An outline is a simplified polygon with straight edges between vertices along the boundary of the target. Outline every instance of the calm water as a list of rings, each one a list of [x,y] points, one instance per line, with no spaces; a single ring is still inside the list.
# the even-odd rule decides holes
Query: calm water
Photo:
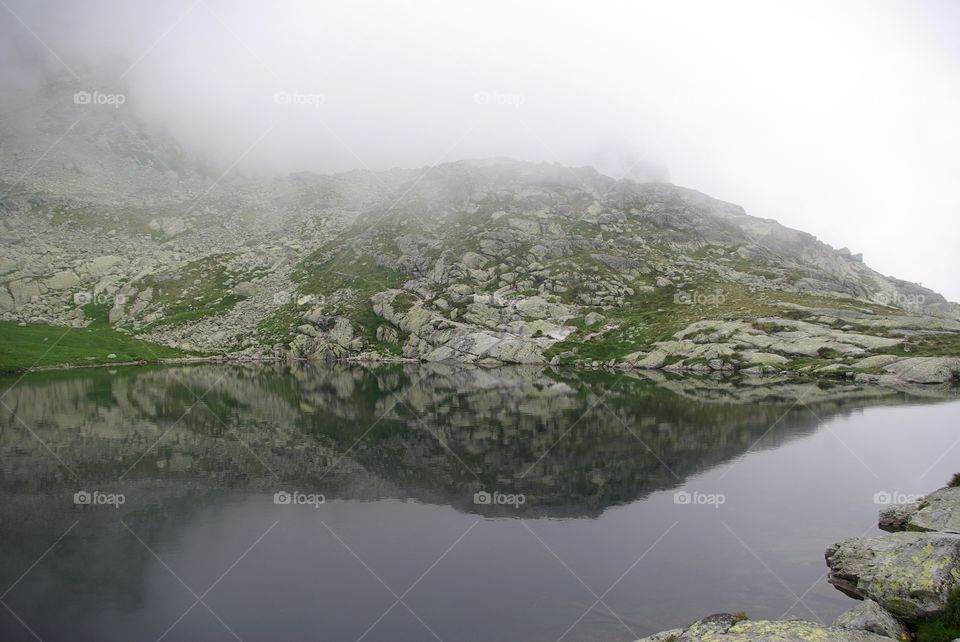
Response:
[[[875,493],[928,493],[960,469],[960,406],[956,392],[939,390],[918,396],[886,389],[786,384],[741,388],[717,381],[533,369],[379,368],[197,366],[159,369],[91,370],[38,375],[0,381],[0,592],[0,640],[115,640],[630,640],[719,611],[745,611],[755,619],[791,615],[828,622],[853,602],[825,583],[824,547],[840,538],[876,532]],[[476,504],[476,492],[514,496],[513,504]],[[282,503],[287,496],[312,496],[315,504]],[[91,493],[91,504],[76,504],[75,493]]]

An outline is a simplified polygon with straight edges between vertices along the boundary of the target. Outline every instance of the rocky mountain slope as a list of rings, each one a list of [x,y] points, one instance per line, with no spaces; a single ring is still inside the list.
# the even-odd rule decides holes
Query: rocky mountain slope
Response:
[[[593,170],[499,159],[459,161],[422,169],[266,178],[217,174],[179,152],[176,144],[137,120],[130,109],[75,103],[67,84],[50,88],[44,100],[13,104],[15,117],[4,118],[0,162],[0,318],[12,322],[75,326],[107,321],[115,331],[196,353],[324,359],[407,359],[488,363],[562,363],[716,371],[806,370],[871,378],[892,374],[918,382],[954,378],[960,353],[960,307],[926,288],[881,275],[848,250],[836,250],[805,233],[745,214],[742,208],[672,184],[616,181]]]

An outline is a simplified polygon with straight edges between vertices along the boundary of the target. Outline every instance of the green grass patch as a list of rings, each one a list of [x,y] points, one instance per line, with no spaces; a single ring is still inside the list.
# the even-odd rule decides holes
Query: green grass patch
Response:
[[[224,264],[234,255],[220,253],[189,263],[175,273],[152,275],[144,279],[144,287],[152,287],[154,292],[152,304],[159,304],[163,309],[165,317],[136,329],[144,332],[156,326],[185,323],[209,316],[224,314],[247,297],[231,293],[230,289],[240,281],[258,277],[258,273],[239,275],[228,272]]]
[[[257,324],[256,334],[259,344],[269,346],[279,344],[288,345],[296,333],[296,328],[302,323],[302,312],[295,303],[291,302],[282,306]]]
[[[950,593],[947,604],[943,612],[937,617],[918,623],[916,630],[916,642],[949,642],[960,637],[960,589],[955,588]]]
[[[399,354],[400,346],[376,341],[376,328],[386,322],[373,311],[370,297],[376,293],[400,287],[411,278],[409,274],[379,266],[371,255],[357,254],[351,248],[329,254],[329,248],[322,248],[298,264],[292,276],[301,294],[310,294],[328,297],[339,290],[349,289],[356,293],[352,303],[344,309],[331,309],[331,312],[348,318],[353,324],[355,334],[363,338],[367,345],[390,354]],[[413,295],[401,294],[397,298],[401,310],[412,306],[414,301]]]
[[[753,322],[752,327],[757,330],[770,334],[787,330],[789,329],[784,326],[774,322]]]
[[[149,219],[137,210],[130,210],[108,213],[90,206],[75,207],[61,204],[51,206],[35,205],[32,210],[35,215],[49,215],[51,225],[58,226],[77,227],[108,230],[122,230],[132,234],[140,234],[152,236],[156,239],[161,239],[163,235],[149,227]]]
[[[882,349],[876,352],[907,357],[934,356],[960,356],[960,334],[943,333],[939,334],[909,337],[904,344]]]
[[[684,286],[681,291],[697,297],[680,297],[680,301],[705,299],[711,303],[685,304],[677,300],[678,289],[666,287],[627,298],[622,307],[602,311],[608,322],[615,323],[618,327],[602,335],[588,339],[591,329],[580,327],[565,340],[551,346],[545,354],[549,358],[570,350],[578,356],[564,361],[606,361],[620,358],[632,352],[648,352],[654,343],[672,339],[673,335],[696,321],[709,319],[753,321],[753,327],[768,333],[789,329],[773,322],[755,321],[760,318],[777,316],[798,319],[811,315],[806,311],[784,309],[784,304],[795,304],[810,307],[854,307],[860,304],[854,300],[840,300],[827,297],[789,293],[776,290],[752,291],[742,284],[726,282],[704,281]],[[842,355],[831,351],[817,359],[796,359],[792,369],[810,366],[819,367]],[[708,334],[714,330],[706,327],[701,333]]]
[[[104,321],[97,320],[85,328],[69,328],[44,324],[29,324],[22,326],[10,321],[0,321],[0,372],[19,372],[36,366],[95,365],[131,361],[156,361],[161,358],[185,357],[188,353],[172,348],[139,340],[115,330]],[[114,358],[107,357],[114,353]]]
[[[789,363],[785,364],[784,369],[797,372],[809,372],[829,365],[833,362],[826,359],[815,357],[808,357],[803,356],[792,358]]]
[[[409,293],[405,292],[401,292],[395,296],[392,302],[392,308],[399,313],[407,313],[414,305],[418,299]]]
[[[412,277],[408,274],[380,267],[372,256],[365,254],[357,254],[351,249],[345,249],[325,258],[322,248],[299,263],[292,275],[293,280],[299,284],[299,291],[303,294],[311,294],[328,296],[338,290],[348,288],[356,290],[367,298],[374,293],[393,288],[398,288]]]

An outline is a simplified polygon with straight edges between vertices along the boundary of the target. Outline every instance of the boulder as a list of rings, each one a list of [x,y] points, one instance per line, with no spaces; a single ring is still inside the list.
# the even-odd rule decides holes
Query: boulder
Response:
[[[119,322],[125,318],[125,297],[119,296],[114,299],[114,301],[108,313],[108,321],[111,325]]]
[[[338,317],[335,321],[333,326],[328,333],[328,337],[331,342],[341,347],[346,348],[350,347],[354,339],[353,327],[351,323],[346,317]]]
[[[319,324],[325,315],[325,310],[323,306],[317,306],[305,313],[302,318],[306,322],[310,324]]]
[[[867,631],[828,627],[812,622],[800,620],[771,621],[742,619],[730,614],[716,614],[703,619],[686,628],[662,632],[643,639],[637,642],[811,642],[818,641],[841,642],[889,642],[889,638]]]
[[[517,310],[527,318],[562,320],[571,314],[569,307],[564,304],[557,303],[553,303],[539,296],[532,296],[523,299],[516,303]]]
[[[643,640],[637,642],[675,642],[684,631],[683,629],[674,629],[661,632],[648,637],[643,638]]]
[[[643,369],[657,369],[663,367],[669,355],[664,351],[656,349],[647,354],[640,352],[632,353],[624,357],[624,362],[632,367]]]
[[[14,307],[18,307],[30,301],[32,298],[41,294],[40,284],[35,281],[28,279],[22,279],[8,282],[8,287],[14,303]]]
[[[745,351],[739,354],[744,363],[755,366],[770,365],[783,365],[788,363],[789,359],[780,355],[756,351]]]
[[[232,288],[231,292],[236,295],[248,298],[255,296],[260,292],[260,287],[252,282],[247,281],[243,281],[238,283]]]
[[[617,272],[643,274],[648,274],[651,270],[641,262],[631,258],[599,253],[597,254],[590,254],[592,258],[602,263],[612,270]]]
[[[376,334],[377,341],[391,343],[398,341],[399,335],[396,329],[388,325],[381,325],[377,327]]]
[[[471,286],[464,284],[455,284],[446,289],[447,298],[454,303],[461,303],[465,302],[471,298],[474,291]]]
[[[489,260],[485,257],[476,253],[468,251],[469,252],[464,253],[460,262],[468,269],[480,269],[484,267]]]
[[[56,290],[66,289],[78,284],[80,281],[79,277],[71,270],[62,270],[49,277],[45,282],[47,289]]]
[[[498,309],[482,302],[475,302],[467,306],[467,310],[464,314],[464,319],[479,326],[491,328],[496,327],[500,320],[501,315]]]
[[[778,352],[785,354],[802,356],[817,357],[822,350],[829,350],[845,354],[859,354],[864,350],[848,344],[837,342],[829,338],[805,335],[797,332],[788,334],[783,332],[777,336],[787,337],[783,340],[772,343],[769,347]]]
[[[884,370],[893,374],[905,381],[913,383],[944,383],[956,380],[960,375],[960,357],[911,357],[894,362],[884,366]]]
[[[16,306],[13,297],[9,293],[6,287],[0,285],[0,310],[5,312],[14,310]]]
[[[903,359],[904,358],[894,355],[890,355],[883,354],[879,355],[874,355],[860,360],[852,364],[852,367],[860,369],[877,368],[881,368]]]
[[[908,622],[938,615],[944,608],[948,595],[954,586],[960,584],[960,536],[951,534],[903,532],[879,537],[853,538],[844,540],[827,548],[826,563],[830,570],[828,581],[843,592],[860,599],[870,598],[897,617]]]
[[[919,509],[919,502],[899,504],[893,504],[881,510],[879,515],[878,526],[880,529],[888,532],[897,532],[907,530],[907,523],[911,515]]]
[[[429,352],[423,356],[423,360],[429,362],[462,361],[468,361],[465,359],[458,359],[458,354],[454,349],[447,346],[441,346]]]
[[[186,231],[192,227],[190,223],[182,217],[160,217],[151,220],[148,225],[151,230],[160,233],[165,237],[169,238]]]
[[[866,599],[855,607],[841,614],[833,623],[832,627],[849,630],[867,631],[893,639],[909,639],[909,633],[907,627],[873,600]]]
[[[889,507],[880,513],[880,527],[885,530],[898,531],[940,532],[960,535],[960,487],[946,487],[932,493],[919,502]]]
[[[116,266],[124,262],[121,257],[114,255],[106,255],[91,260],[81,265],[78,269],[79,273],[93,277],[101,277],[107,274]]]
[[[513,339],[500,342],[483,356],[492,358],[504,363],[529,364],[536,364],[545,363],[546,361],[542,354],[542,349],[536,342],[519,339]]]

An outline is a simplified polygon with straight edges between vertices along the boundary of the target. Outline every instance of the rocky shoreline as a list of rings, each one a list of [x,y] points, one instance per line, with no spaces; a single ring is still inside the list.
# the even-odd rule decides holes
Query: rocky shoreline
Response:
[[[829,626],[802,620],[765,621],[748,619],[744,614],[714,614],[683,628],[656,633],[637,642],[802,642],[825,641],[848,642],[881,642],[889,639],[928,642],[956,642],[960,622],[942,621],[948,613],[955,618],[960,602],[960,474],[951,483],[916,502],[892,506],[880,512],[879,527],[890,534],[881,536],[848,538],[826,548],[825,559],[829,569],[828,582],[862,603],[842,614]],[[937,633],[918,633],[919,628],[939,626]]]
[[[953,385],[956,381],[956,374],[960,368],[960,358],[948,357],[911,357],[887,360],[884,374],[842,373],[844,379],[852,383],[895,387],[902,386]],[[625,363],[611,364],[578,363],[524,364],[554,367],[572,367],[580,369],[624,370],[639,370],[726,379],[747,378],[751,380],[768,379],[772,382],[804,378],[837,380],[838,374],[835,370],[799,372],[795,371],[755,368],[734,369],[708,366],[704,368],[681,368],[659,365],[641,365]],[[6,371],[0,370],[0,375],[90,368],[142,366],[147,365],[177,365],[211,363],[241,363],[312,362],[317,360],[290,355],[237,353],[163,358],[146,360],[102,362],[88,364],[66,363]],[[330,362],[354,363],[363,365],[424,363],[421,359],[369,353],[331,358]],[[507,364],[498,361],[474,364],[482,367],[500,367]],[[450,365],[472,365],[454,359],[449,361]]]

